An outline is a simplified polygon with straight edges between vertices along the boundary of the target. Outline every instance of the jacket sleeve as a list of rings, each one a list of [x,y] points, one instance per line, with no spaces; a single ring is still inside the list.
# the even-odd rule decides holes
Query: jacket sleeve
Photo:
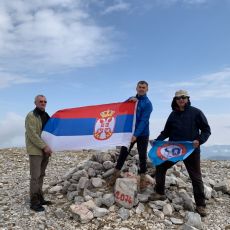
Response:
[[[151,103],[147,103],[145,109],[143,111],[143,115],[142,113],[141,119],[139,123],[134,132],[134,136],[136,137],[140,136],[144,129],[145,129],[149,122],[150,117],[152,110],[153,110],[152,105]]]
[[[43,149],[46,145],[46,143],[44,142],[36,131],[36,118],[32,116],[27,115],[29,116],[26,117],[25,126],[27,134],[28,137],[31,142],[40,149]]]
[[[201,144],[205,143],[208,139],[211,134],[211,130],[207,120],[205,116],[202,112],[201,110],[200,113],[198,115],[197,119],[198,127],[200,130],[201,131],[199,136],[198,139],[200,143]]]
[[[171,128],[170,126],[171,122],[170,123],[171,117],[171,115],[170,115],[167,120],[165,125],[164,129],[160,134],[155,140],[163,141],[164,140],[169,137]]]

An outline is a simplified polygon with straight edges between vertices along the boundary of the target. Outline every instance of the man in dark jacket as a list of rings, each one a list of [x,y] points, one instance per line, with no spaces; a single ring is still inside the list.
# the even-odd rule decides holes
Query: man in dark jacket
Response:
[[[197,212],[202,216],[206,216],[204,188],[202,178],[200,164],[200,145],[206,142],[210,135],[211,134],[210,127],[206,118],[202,111],[196,108],[191,106],[188,92],[184,90],[180,90],[176,92],[172,102],[172,111],[168,118],[164,129],[161,133],[155,140],[164,140],[169,137],[169,141],[192,141],[195,149],[190,156],[185,159],[184,163],[191,179],[192,183]],[[156,176],[155,174],[156,184],[155,189],[156,193],[154,193],[150,199],[153,200],[165,199],[166,198],[164,194],[165,186],[165,177],[167,169],[168,169],[176,163],[170,161],[166,161],[160,165],[156,166]]]
[[[120,171],[123,166],[126,159],[130,151],[133,147],[136,142],[139,155],[140,166],[140,170],[139,172],[141,176],[140,183],[141,190],[145,185],[145,175],[147,168],[146,164],[147,154],[147,150],[149,138],[149,123],[150,115],[152,111],[152,105],[146,94],[148,90],[148,83],[145,81],[138,81],[136,89],[137,93],[135,97],[132,97],[127,100],[130,101],[138,102],[137,106],[136,115],[136,119],[135,130],[131,140],[131,144],[129,148],[129,150],[127,147],[123,146],[121,148],[119,157],[117,163],[115,167],[115,171],[110,181],[110,185],[115,185],[113,184],[117,181],[116,180],[120,175]]]

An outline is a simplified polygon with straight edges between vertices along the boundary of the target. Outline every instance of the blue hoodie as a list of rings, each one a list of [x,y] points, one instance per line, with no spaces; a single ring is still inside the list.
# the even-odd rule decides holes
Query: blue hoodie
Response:
[[[137,108],[136,113],[136,119],[135,130],[133,135],[136,137],[143,136],[149,136],[150,133],[149,128],[149,123],[150,115],[153,109],[152,106],[152,104],[146,95],[141,96],[137,95],[136,96],[136,97],[138,100]]]

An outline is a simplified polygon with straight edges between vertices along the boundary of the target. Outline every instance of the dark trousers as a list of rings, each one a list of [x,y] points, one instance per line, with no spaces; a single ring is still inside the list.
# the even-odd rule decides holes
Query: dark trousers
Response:
[[[205,206],[205,200],[204,189],[201,172],[200,163],[200,152],[196,151],[195,150],[192,154],[183,161],[185,165],[192,182],[194,196],[195,202],[197,206]],[[176,163],[169,161],[167,161],[158,166],[156,166],[156,175],[155,173],[156,184],[155,188],[156,192],[160,194],[164,194],[165,186],[165,178],[167,170],[168,169]]]
[[[119,157],[115,168],[119,170],[122,168],[126,159],[129,154],[135,143],[137,143],[138,154],[139,154],[140,169],[139,173],[141,174],[146,173],[147,167],[146,163],[147,157],[147,150],[149,138],[148,136],[140,136],[139,138],[138,136],[136,142],[131,143],[129,150],[127,147],[123,146],[121,148]]]
[[[49,160],[49,156],[43,154],[43,156],[35,155],[29,155],[30,167],[30,200],[32,205],[34,205],[39,204],[42,198],[43,198],[43,194],[42,190],[43,182],[45,174],[45,171]]]

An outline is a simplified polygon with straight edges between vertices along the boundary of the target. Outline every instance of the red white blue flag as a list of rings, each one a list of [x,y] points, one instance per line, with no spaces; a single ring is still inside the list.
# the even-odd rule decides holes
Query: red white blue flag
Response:
[[[53,151],[70,150],[93,149],[103,149],[118,146],[129,146],[134,131],[136,112],[136,103],[132,102],[125,102],[121,103],[116,103],[82,107],[59,110],[54,114],[52,116],[47,123],[42,133],[42,138],[50,147]]]
[[[152,147],[150,150],[148,154],[148,156],[152,162],[155,166],[159,165],[166,161],[170,161],[175,162],[181,161],[187,158],[194,150],[193,143],[189,141],[174,142],[168,141],[155,141],[152,143]]]

